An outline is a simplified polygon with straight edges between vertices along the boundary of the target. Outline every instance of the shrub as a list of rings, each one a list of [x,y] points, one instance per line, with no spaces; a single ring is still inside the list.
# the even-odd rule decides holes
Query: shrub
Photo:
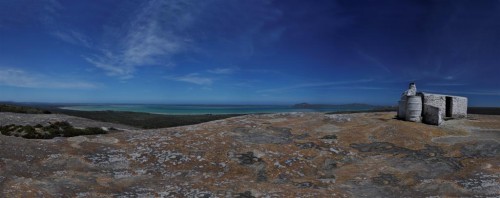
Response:
[[[29,125],[21,126],[23,125],[12,125],[0,126],[0,130],[1,134],[10,136],[14,135],[17,136],[20,134],[24,134],[21,137],[29,139],[50,139],[56,137],[70,137],[82,135],[104,134],[107,132],[100,128],[94,127],[89,127],[84,129],[80,129],[74,128],[70,123],[63,121],[65,122],[58,122],[52,123],[47,126],[43,126],[39,124],[35,125],[34,127]]]
[[[51,113],[50,111],[38,109],[36,108],[24,106],[20,106],[7,104],[0,104],[0,112],[6,112],[21,113],[34,114]]]

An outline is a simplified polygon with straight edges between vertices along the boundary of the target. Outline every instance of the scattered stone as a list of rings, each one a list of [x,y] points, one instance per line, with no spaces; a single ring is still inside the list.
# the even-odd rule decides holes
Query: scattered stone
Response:
[[[310,182],[302,182],[295,185],[299,188],[310,188],[314,186],[314,184]]]
[[[338,154],[341,152],[337,149],[333,148],[329,148],[330,151],[335,153]]]
[[[199,198],[210,198],[211,197],[211,193],[205,193],[204,192],[197,194],[196,197]]]
[[[336,179],[334,175],[329,175],[331,176],[321,176],[318,180],[323,183],[330,184],[331,184],[335,183]]]
[[[307,133],[303,133],[303,134],[298,135],[293,138],[296,139],[300,139],[298,140],[304,139],[308,137],[309,137],[311,136]]]
[[[335,135],[326,135],[321,138],[322,139],[337,139],[337,136]]]
[[[238,198],[255,198],[250,191],[246,191],[242,193],[237,194],[239,195],[235,197]]]
[[[290,176],[288,174],[284,173],[280,173],[278,176],[277,180],[274,182],[282,184],[286,183],[290,180]]]
[[[337,162],[336,164],[335,160],[331,159],[325,159],[323,167],[324,170],[331,170],[335,168],[337,168]]]
[[[257,178],[256,181],[259,182],[263,182],[267,181],[267,177],[265,168],[261,168],[263,169],[258,170],[257,174]]]
[[[261,159],[256,157],[253,152],[246,152],[248,153],[238,154],[235,156],[238,158],[241,165],[250,165],[255,163],[261,161]]]
[[[327,136],[323,136],[323,137],[319,139],[323,142],[327,144],[330,144],[337,143],[337,136],[335,135],[325,135]]]
[[[293,163],[294,162],[298,161],[299,159],[296,157],[288,159],[285,161],[285,163],[287,166],[291,166]]]

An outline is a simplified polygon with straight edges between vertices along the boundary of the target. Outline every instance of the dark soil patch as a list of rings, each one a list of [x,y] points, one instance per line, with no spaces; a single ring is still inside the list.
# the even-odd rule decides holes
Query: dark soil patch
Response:
[[[379,176],[372,178],[373,183],[380,185],[386,185],[397,186],[399,181],[399,179],[395,176],[391,174],[381,173],[379,173]]]

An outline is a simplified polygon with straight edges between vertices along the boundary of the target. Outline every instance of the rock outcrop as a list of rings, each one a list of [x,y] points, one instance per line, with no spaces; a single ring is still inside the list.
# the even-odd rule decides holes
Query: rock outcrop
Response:
[[[453,120],[438,127],[396,120],[395,113],[364,113],[333,115],[317,113],[281,113],[283,114],[249,115],[195,125],[155,130],[132,130],[102,135],[83,136],[45,140],[31,140],[0,135],[0,197],[179,197],[405,197],[448,196],[462,197],[477,196],[500,196],[500,116],[470,116],[468,120]]]

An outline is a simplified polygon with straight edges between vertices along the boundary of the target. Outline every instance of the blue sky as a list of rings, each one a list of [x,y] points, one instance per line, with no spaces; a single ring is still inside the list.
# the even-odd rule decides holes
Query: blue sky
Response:
[[[349,0],[304,1],[300,0],[153,0],[149,1],[105,0],[71,1],[53,0],[0,0],[0,101],[51,102],[171,103],[236,104],[291,104],[300,102],[337,104],[352,102],[395,105],[400,95],[407,87],[409,82],[416,81],[418,90],[467,96],[472,106],[500,106],[500,1],[496,0],[426,0],[393,0],[389,1]]]

